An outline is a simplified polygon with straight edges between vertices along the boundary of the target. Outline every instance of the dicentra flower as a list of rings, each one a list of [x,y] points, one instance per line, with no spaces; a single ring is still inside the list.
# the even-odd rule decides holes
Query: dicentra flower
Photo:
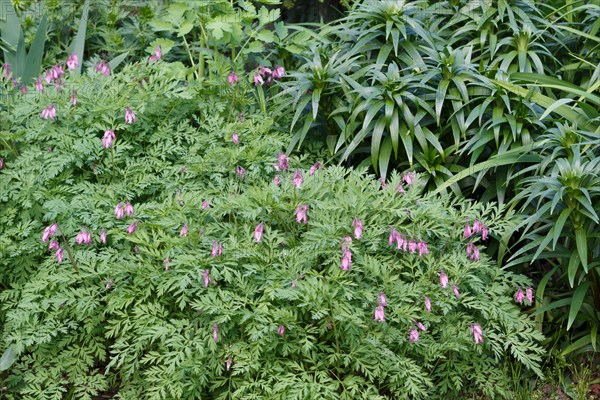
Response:
[[[308,205],[304,204],[300,205],[298,205],[296,209],[296,221],[299,223],[307,224],[307,217]]]
[[[209,277],[210,271],[207,269],[203,271],[203,279],[204,287],[207,288],[208,288],[210,281],[210,275]]]
[[[258,73],[255,73],[253,79],[255,86],[261,85],[261,87],[264,83],[263,77]]]
[[[285,332],[285,326],[283,325],[279,325],[278,329],[277,330],[277,334],[281,336],[284,336]]]
[[[238,81],[238,77],[234,71],[231,71],[229,75],[228,76],[228,81],[230,86],[233,86],[235,82],[236,84]]]
[[[96,71],[103,75],[108,76],[110,75],[111,71],[109,64],[105,61],[100,61],[96,66]]]
[[[216,322],[213,326],[213,339],[215,343],[218,341],[218,325]]]
[[[444,271],[441,271],[440,276],[440,284],[442,288],[446,288],[448,284],[448,277]]]
[[[59,249],[60,248],[59,243],[57,240],[52,240],[49,245],[48,250],[55,251]]]
[[[122,203],[118,203],[115,208],[114,213],[115,217],[118,219],[123,219],[124,217],[124,204]]]
[[[77,90],[72,90],[72,94],[70,100],[74,107],[76,107],[77,103],[77,97],[76,99],[77,94]]]
[[[417,322],[417,327],[421,330],[425,332],[426,330],[427,332],[427,328],[420,322]]]
[[[131,124],[138,121],[136,120],[138,120],[135,114],[130,107],[126,107],[125,112],[125,122],[129,124]]]
[[[278,163],[274,165],[275,170],[278,171],[282,171],[284,172],[288,170],[289,166],[289,160],[287,156],[283,153],[279,153],[278,156]]]
[[[409,341],[410,343],[414,343],[418,341],[419,339],[419,333],[417,329],[415,328],[414,328],[410,330],[409,337]]]
[[[517,290],[514,297],[517,304],[522,304],[525,298],[525,294],[522,290],[521,288],[517,288]]]
[[[241,178],[243,178],[245,174],[245,169],[243,167],[239,166],[237,166],[236,169],[236,174]]]
[[[44,92],[44,87],[40,78],[38,77],[35,82],[35,87],[36,91],[43,92]]]
[[[381,304],[379,304],[376,309],[374,315],[374,320],[377,322],[384,322],[385,320],[385,315],[384,306]]]
[[[45,108],[41,111],[40,116],[43,119],[49,119],[54,120],[56,116],[56,107],[52,104]]]
[[[0,169],[1,171],[4,167],[4,159],[2,158],[0,158]]]
[[[115,140],[116,140],[116,136],[113,130],[106,130],[102,138],[102,144],[104,148],[108,148],[112,147],[114,139]]]
[[[418,255],[421,257],[425,255],[429,254],[428,249],[428,245],[426,242],[420,241],[417,244]]]
[[[385,294],[382,292],[380,292],[378,296],[378,303],[383,306],[385,307],[387,306],[387,302]]]
[[[79,67],[79,62],[77,54],[73,53],[68,56],[66,64],[69,70],[74,70],[78,65]]]
[[[425,296],[425,308],[427,312],[431,312],[431,302],[429,297]]]
[[[188,233],[188,223],[184,224],[180,231],[180,237],[187,237]]]
[[[155,62],[160,60],[162,56],[162,53],[160,47],[156,47],[155,52],[154,54],[150,56],[148,62],[150,63]]]
[[[483,343],[484,342],[482,329],[480,325],[477,323],[473,323],[475,324],[471,324],[471,328],[475,344]]]
[[[237,145],[239,142],[239,136],[235,131],[232,135],[232,142]]]
[[[276,65],[272,73],[273,78],[276,79],[280,79],[285,75],[285,71],[283,67],[279,65]]]
[[[353,225],[354,231],[354,238],[356,239],[360,239],[362,236],[363,225],[361,220],[358,218],[354,218],[352,225]]]
[[[125,214],[129,217],[133,216],[134,212],[134,209],[131,203],[127,202],[129,203],[126,203],[124,208]]]
[[[138,221],[135,222],[129,226],[128,225],[127,231],[129,235],[131,235],[136,231],[137,227]]]
[[[211,255],[212,257],[216,257],[222,255],[223,248],[222,244],[217,242],[218,241],[213,241]]]
[[[56,260],[57,258],[57,263],[61,264],[64,258],[64,254],[63,249],[59,247],[56,252],[55,254]]]
[[[469,243],[467,246],[467,254],[472,261],[478,261],[480,258],[480,251],[473,243]]]
[[[164,271],[167,272],[169,271],[170,263],[170,258],[165,258],[163,262],[164,266]]]
[[[11,74],[11,65],[7,63],[6,63],[2,65],[3,71],[3,78],[8,80]]]
[[[102,229],[101,233],[100,234],[99,239],[102,244],[106,244],[107,238],[107,233],[105,229]]]
[[[56,231],[57,227],[58,227],[57,224],[52,224],[54,225],[48,226],[46,227],[42,235],[42,241],[44,242],[48,242],[50,237],[53,236]]]
[[[204,200],[201,205],[201,208],[204,210],[209,208],[210,207],[210,203],[206,200]]]
[[[280,184],[280,179],[279,175],[276,175],[273,180],[273,183],[277,186],[281,185]]]
[[[321,169],[321,163],[317,161],[316,163],[312,165],[309,171],[309,176],[313,176],[317,170]]]
[[[459,289],[457,285],[453,285],[453,291],[456,298],[459,299],[460,297]]]
[[[257,224],[254,231],[254,239],[257,243],[261,241],[263,233],[263,224],[261,223]]]
[[[533,288],[529,287],[526,290],[526,297],[530,304],[533,304]]]
[[[472,236],[471,226],[467,224],[466,226],[465,224],[463,236],[464,238],[468,238]]]
[[[344,249],[342,253],[341,268],[341,269],[345,271],[350,269],[351,267],[351,257],[352,257],[351,253],[349,249]]]
[[[293,176],[292,180],[295,187],[299,189],[300,189],[301,186],[304,180],[301,171],[298,169],[296,169]]]
[[[229,371],[231,367],[232,363],[232,359],[230,356],[226,361],[226,370]]]
[[[78,234],[76,237],[75,242],[78,244],[91,244],[91,234],[88,230],[82,229]]]
[[[413,172],[407,172],[403,174],[402,179],[408,186],[412,185],[413,182],[415,177],[415,173]]]
[[[488,239],[489,231],[487,225],[484,225],[481,232],[481,237],[483,241],[487,240]]]

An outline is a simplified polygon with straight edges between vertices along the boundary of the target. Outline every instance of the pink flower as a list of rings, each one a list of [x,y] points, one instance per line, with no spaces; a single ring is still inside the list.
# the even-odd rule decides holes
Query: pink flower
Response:
[[[41,111],[40,115],[42,119],[49,119],[54,120],[56,116],[56,107],[52,104],[47,107]]]
[[[429,297],[425,296],[425,308],[427,312],[431,312],[431,302]]]
[[[361,220],[357,218],[355,218],[352,223],[354,230],[354,238],[356,239],[360,239],[362,236],[363,225]]]
[[[78,65],[79,67],[79,63],[77,54],[73,53],[68,56],[66,64],[69,70],[74,70]]]
[[[102,244],[106,244],[107,238],[107,233],[105,229],[102,229],[101,233],[100,234],[99,239]]]
[[[414,343],[418,341],[419,339],[419,333],[417,329],[414,328],[410,330],[409,337],[409,341],[410,343]]]
[[[0,158],[0,169],[1,171],[4,167],[4,159],[2,158]]]
[[[276,171],[280,171],[280,170],[284,172],[288,170],[289,166],[289,160],[287,156],[283,153],[279,153],[278,158],[278,164],[275,165],[275,169]]]
[[[259,67],[259,72],[263,77],[267,77],[272,74],[272,70],[270,68],[262,66]]]
[[[480,233],[482,232],[483,226],[482,222],[478,220],[475,220],[473,224],[473,232],[476,233]]]
[[[103,75],[108,76],[109,76],[111,72],[111,70],[109,64],[105,61],[100,61],[96,66],[95,70]]]
[[[112,147],[114,139],[115,140],[116,140],[116,136],[113,130],[106,130],[102,138],[102,144],[104,148],[108,148]]]
[[[385,307],[387,306],[387,302],[385,294],[382,292],[380,292],[378,296],[378,303],[383,306]]]
[[[138,221],[135,222],[129,226],[128,225],[127,231],[129,235],[131,235],[136,231],[137,227]]]
[[[201,208],[204,210],[209,208],[210,207],[210,203],[206,200],[204,200],[201,205]]]
[[[457,285],[453,285],[453,291],[456,298],[459,299],[460,297],[459,289]]]
[[[313,176],[314,175],[316,171],[321,169],[321,164],[320,162],[316,162],[316,163],[312,165],[309,171],[309,176]]]
[[[343,237],[341,242],[340,247],[342,250],[349,249],[352,243],[352,239],[350,236],[346,236],[344,237]]]
[[[59,247],[56,252],[55,254],[56,260],[57,258],[57,263],[61,264],[64,258],[64,254],[63,249]]]
[[[415,173],[413,172],[408,172],[403,174],[402,179],[408,186],[412,185],[413,182],[415,177]]]
[[[395,187],[395,191],[401,194],[405,194],[406,193],[402,184],[402,182],[401,182]]]
[[[77,103],[77,97],[76,99],[77,91],[75,90],[72,91],[71,99],[70,99],[74,107],[76,107]]]
[[[222,255],[223,248],[222,244],[217,242],[218,241],[213,241],[211,255],[212,257],[216,257]]]
[[[42,242],[48,242],[50,237],[54,235],[55,229],[53,232],[52,227],[57,224],[54,224],[54,225],[46,227],[44,230],[42,237]]]
[[[488,239],[489,231],[487,225],[483,225],[481,235],[483,241],[487,240]]]
[[[213,326],[213,339],[215,343],[218,341],[218,325],[216,322]]]
[[[126,107],[125,112],[125,121],[126,123],[131,124],[138,121],[136,120],[138,120],[135,114],[131,109],[130,107]]]
[[[341,267],[342,268],[340,269],[345,271],[350,269],[351,267],[351,257],[352,257],[351,253],[349,249],[344,249],[342,253]]]
[[[56,65],[52,67],[51,71],[51,75],[54,81],[59,80],[64,76],[64,71],[62,65]]]
[[[6,63],[2,65],[4,71],[3,76],[4,79],[9,79],[9,78],[11,74],[11,65],[7,63]]]
[[[440,284],[442,288],[446,288],[448,284],[448,277],[444,271],[441,271],[440,276]]]
[[[304,180],[301,172],[299,171],[301,170],[296,169],[293,176],[292,181],[296,188],[300,189],[301,185],[302,184]]]
[[[388,245],[392,246],[394,242],[396,242],[400,236],[394,227],[390,227],[390,237],[389,235]],[[400,248],[399,246],[398,248]]]
[[[237,145],[239,142],[239,137],[237,133],[235,131],[232,135],[232,142]]]
[[[466,226],[465,224],[463,236],[464,238],[468,238],[472,236],[471,226],[467,224]]]
[[[517,288],[517,290],[514,297],[517,304],[522,304],[525,298],[525,294],[522,290],[521,288]]]
[[[91,234],[85,230],[81,230],[76,237],[75,240],[76,243],[81,245],[82,244],[90,244],[91,242]]]
[[[385,315],[384,306],[381,304],[379,304],[375,311],[374,316],[374,320],[377,322],[384,322],[385,320]]]
[[[419,256],[421,257],[424,255],[425,255],[429,254],[428,249],[428,244],[425,242],[421,241],[417,243],[417,248]]]
[[[134,212],[134,209],[131,203],[127,202],[129,203],[126,203],[124,208],[125,214],[129,217],[133,216]]]
[[[57,240],[52,240],[49,245],[48,250],[56,251],[57,250],[60,248],[59,243]]]
[[[410,253],[414,253],[416,252],[418,247],[416,242],[412,240],[410,240],[408,244],[408,246]]]
[[[426,330],[427,332],[427,328],[420,322],[418,322],[417,325],[417,327],[421,330],[425,332]]]
[[[279,325],[278,329],[277,330],[277,334],[281,336],[284,336],[285,332],[285,326],[283,325]]]
[[[484,342],[482,329],[480,325],[477,323],[473,323],[475,324],[471,324],[471,328],[475,343],[476,344],[482,343]]]
[[[239,166],[237,166],[236,169],[236,174],[241,178],[243,178],[245,174],[245,169],[243,167]]]
[[[187,237],[188,233],[188,223],[184,224],[180,231],[180,237]]]
[[[233,86],[235,82],[236,84],[238,81],[238,77],[234,71],[231,71],[229,75],[228,76],[228,81],[230,86]]]
[[[478,261],[480,258],[480,252],[478,248],[472,243],[469,243],[467,247],[467,253],[472,261]]]
[[[115,207],[114,214],[117,219],[123,219],[124,217],[124,207],[123,203],[120,203]]]
[[[280,79],[284,76],[285,72],[284,68],[282,66],[278,65],[274,68],[272,75],[274,79]]]
[[[156,47],[155,52],[155,54],[150,56],[148,62],[150,63],[161,60],[162,54],[160,47]]]
[[[230,356],[226,361],[226,370],[229,371],[231,367],[232,363],[232,359]]]
[[[380,184],[380,187],[383,189],[387,188],[387,185],[385,181],[385,178],[381,177],[379,180]]]
[[[256,73],[255,72],[253,79],[255,86],[261,85],[261,87],[264,83],[263,77],[260,74]]]
[[[307,224],[307,217],[308,205],[304,204],[302,205],[298,205],[296,209],[296,221],[299,223]]]
[[[164,258],[163,265],[164,263],[164,268],[165,272],[168,272],[169,270],[170,264],[170,260],[171,262],[170,258],[166,258],[165,260]]]
[[[279,175],[276,175],[274,178],[273,183],[277,186],[281,185],[280,184],[280,179]]]
[[[22,85],[20,90],[22,94],[26,94],[27,92],[27,88],[24,84]]]
[[[530,287],[529,286],[526,290],[526,297],[530,304],[533,304],[533,289]]]
[[[257,243],[261,241],[263,233],[263,224],[261,223],[257,224],[254,231],[254,239]]]
[[[293,280],[295,281],[292,281],[290,286],[292,287],[290,288],[295,288],[297,284],[297,280]]]
[[[203,271],[203,279],[204,287],[207,288],[208,288],[210,282],[210,278],[209,273],[211,272],[207,269]]]
[[[44,92],[44,87],[42,83],[40,78],[38,77],[35,82],[35,87],[36,91],[43,92]]]

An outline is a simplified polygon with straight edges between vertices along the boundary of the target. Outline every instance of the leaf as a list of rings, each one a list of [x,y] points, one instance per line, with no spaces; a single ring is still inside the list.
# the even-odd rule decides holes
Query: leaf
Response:
[[[79,65],[75,68],[74,73],[79,74],[81,70],[81,66],[83,63],[83,58],[84,54],[86,37],[88,16],[89,14],[89,6],[90,0],[86,0],[83,7],[82,15],[80,21],[78,30],[74,39],[69,49],[69,53],[72,54],[73,53],[77,55],[79,61]]]
[[[109,62],[109,66],[112,72],[116,67],[117,67],[125,60],[128,55],[128,53],[124,53],[114,58]]]
[[[589,343],[591,342],[591,336],[592,335],[588,334],[579,339],[575,342],[568,346],[561,354],[561,355],[565,356],[574,351],[583,347]]]
[[[567,330],[569,330],[577,315],[580,309],[587,292],[591,282],[585,282],[576,289],[571,300],[571,304],[567,326]]]
[[[46,38],[47,15],[44,15],[41,19],[27,56],[22,77],[23,83],[27,85],[31,83],[32,80],[40,74]]]
[[[381,177],[385,178],[386,177],[390,159],[392,150],[392,145],[390,137],[386,137],[384,140],[380,150],[379,157],[379,168]]]
[[[548,107],[545,111],[538,119],[542,120],[556,109],[561,106],[568,104],[574,101],[573,99],[567,98],[561,98]]]
[[[573,288],[574,286],[574,282],[577,272],[578,268],[580,264],[580,259],[577,252],[572,252],[572,253],[569,259],[568,270],[568,276],[570,287]]]
[[[575,236],[578,254],[584,269],[587,274],[588,269],[588,265],[587,258],[588,260],[587,241],[587,236],[585,230],[581,229],[577,229],[575,232]]]
[[[14,347],[12,345],[8,347],[0,358],[0,371],[5,371],[9,369],[16,360],[17,358],[17,353]]]
[[[12,0],[0,0],[0,11],[2,14],[0,20],[0,32],[2,39],[9,48],[9,51],[5,51],[5,61],[13,66],[17,65],[16,56],[17,49],[22,33],[19,20],[13,5]]]
[[[590,334],[591,343],[594,350],[595,351],[597,351],[596,345],[597,341],[598,325],[596,324],[592,326],[592,328]]]

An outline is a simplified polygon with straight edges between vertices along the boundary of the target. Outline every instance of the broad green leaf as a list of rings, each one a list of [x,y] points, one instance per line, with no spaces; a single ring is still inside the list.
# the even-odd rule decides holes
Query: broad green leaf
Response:
[[[586,273],[587,273],[588,267],[587,235],[584,229],[576,229],[575,232],[575,236],[577,249],[581,262]]]
[[[550,107],[548,107],[545,111],[538,119],[542,120],[551,113],[557,108],[563,105],[569,104],[575,100],[568,98],[561,98],[553,103]]]
[[[568,276],[570,287],[573,288],[574,286],[574,282],[580,263],[580,259],[577,252],[572,252],[570,258],[569,257],[568,272]]]
[[[8,47],[10,51],[5,51],[4,57],[5,61],[13,66],[17,65],[16,54],[20,39],[22,37],[22,33],[19,20],[13,5],[12,0],[0,0],[0,11],[2,14],[0,20],[0,33],[3,41]]]
[[[27,85],[31,83],[32,80],[40,74],[46,38],[47,15],[44,15],[41,19],[27,56],[22,78],[23,82]]]
[[[380,150],[379,157],[379,168],[381,176],[385,178],[387,176],[388,168],[392,150],[392,145],[390,137],[386,137],[384,140]]]
[[[5,351],[0,358],[0,371],[5,371],[9,369],[16,360],[17,356],[17,353],[14,347],[15,346],[10,345]]]
[[[122,63],[126,58],[129,54],[128,53],[124,53],[114,58],[109,62],[109,66],[111,70],[112,71]]]
[[[572,211],[572,209],[570,208],[567,208],[563,209],[558,218],[554,227],[553,242],[552,249],[555,249],[557,243],[562,233],[563,229],[565,223]]]
[[[567,326],[567,330],[569,330],[577,315],[578,314],[584,299],[590,286],[590,282],[586,282],[581,285],[577,287],[573,295],[569,312],[569,316]]]

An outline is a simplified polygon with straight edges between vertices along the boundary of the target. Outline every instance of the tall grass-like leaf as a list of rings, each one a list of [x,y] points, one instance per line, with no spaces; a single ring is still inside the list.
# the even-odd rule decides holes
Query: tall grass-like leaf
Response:
[[[27,85],[31,83],[34,78],[40,74],[46,39],[47,15],[44,15],[41,19],[27,56],[22,77],[23,83]]]
[[[89,11],[90,0],[86,0],[84,4],[78,30],[76,35],[69,49],[69,53],[75,53],[80,61],[78,66],[75,68],[74,73],[78,74],[81,70],[81,66],[83,63],[83,59],[85,47],[85,43],[87,30],[87,26]]]
[[[124,53],[112,59],[109,63],[110,69],[113,70],[123,62],[129,54],[128,53]]]
[[[13,5],[12,0],[0,0],[0,11],[3,15],[0,15],[0,32],[2,40],[8,48],[5,50],[4,55],[5,61],[10,64],[17,73],[17,67],[20,63],[17,59],[17,50],[21,39],[23,35],[21,30],[20,23]]]
[[[568,331],[575,320],[575,319],[579,311],[589,288],[590,284],[589,282],[585,282],[576,289],[572,297],[567,326]]]

